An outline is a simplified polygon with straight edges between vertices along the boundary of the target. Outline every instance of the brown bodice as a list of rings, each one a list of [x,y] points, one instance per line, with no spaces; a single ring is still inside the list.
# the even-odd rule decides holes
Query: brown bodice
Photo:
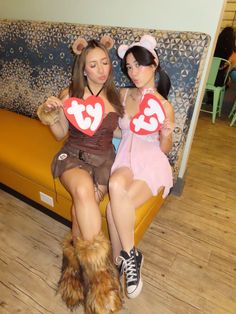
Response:
[[[112,149],[112,145],[113,131],[117,128],[118,124],[118,114],[115,112],[109,112],[104,118],[100,126],[93,136],[87,135],[77,129],[70,123],[69,126],[69,136],[65,144],[65,145],[85,151],[94,154],[104,153],[104,151]]]

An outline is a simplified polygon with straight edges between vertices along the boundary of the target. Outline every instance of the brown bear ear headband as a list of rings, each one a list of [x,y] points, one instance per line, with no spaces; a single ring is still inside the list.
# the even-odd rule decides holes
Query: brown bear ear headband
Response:
[[[157,65],[158,65],[159,61],[159,59],[155,50],[156,46],[157,48],[157,43],[155,38],[151,35],[150,35],[147,34],[142,36],[139,42],[135,42],[130,45],[130,46],[122,44],[118,49],[118,56],[122,59],[123,59],[128,49],[134,46],[140,46],[147,49],[153,56]]]
[[[72,48],[73,52],[77,55],[80,55],[85,47],[89,44],[88,43],[84,38],[80,37],[76,39],[72,46]],[[113,39],[110,36],[106,35],[105,35],[101,38],[100,43],[102,44],[109,50],[113,47],[114,43]]]

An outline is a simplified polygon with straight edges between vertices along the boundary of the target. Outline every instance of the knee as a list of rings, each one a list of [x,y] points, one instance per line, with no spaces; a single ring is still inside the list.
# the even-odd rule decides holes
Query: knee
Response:
[[[123,178],[121,177],[123,176],[114,175],[112,176],[111,177],[109,181],[109,192],[111,193],[118,192],[125,189],[124,188],[125,183]]]
[[[94,195],[94,191],[89,187],[85,184],[86,185],[81,185],[77,186],[73,189],[72,196],[74,200],[82,201],[82,202],[92,198],[92,197],[96,197]]]

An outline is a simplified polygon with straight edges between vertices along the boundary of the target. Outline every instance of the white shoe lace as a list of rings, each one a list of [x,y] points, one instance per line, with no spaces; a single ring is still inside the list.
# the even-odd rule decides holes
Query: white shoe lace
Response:
[[[128,259],[123,258],[125,257],[119,256],[116,260],[119,264],[122,263],[122,270],[124,270],[126,274],[126,278],[127,284],[130,282],[134,282],[132,281],[137,280],[137,273],[135,261],[133,256],[132,256]]]

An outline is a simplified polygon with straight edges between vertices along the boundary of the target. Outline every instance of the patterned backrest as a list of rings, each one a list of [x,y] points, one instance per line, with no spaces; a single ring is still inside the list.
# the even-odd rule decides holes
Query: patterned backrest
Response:
[[[167,72],[171,80],[172,86],[169,96],[175,110],[175,116],[174,145],[169,157],[174,170],[174,176],[177,177],[179,165],[191,118],[206,54],[210,39],[208,35],[203,33],[170,31],[104,26],[65,23],[10,20],[0,20],[0,108],[5,108],[35,118],[37,107],[51,94],[57,95],[59,91],[69,85],[74,57],[71,49],[71,45],[77,37],[83,37],[87,40],[92,39],[100,39],[102,35],[108,34],[114,39],[115,45],[110,51],[113,62],[115,80],[117,87],[126,86],[130,83],[120,70],[120,61],[116,53],[117,48],[121,43],[129,44],[139,40],[143,34],[151,34],[156,38],[158,45],[157,49],[162,68]]]

